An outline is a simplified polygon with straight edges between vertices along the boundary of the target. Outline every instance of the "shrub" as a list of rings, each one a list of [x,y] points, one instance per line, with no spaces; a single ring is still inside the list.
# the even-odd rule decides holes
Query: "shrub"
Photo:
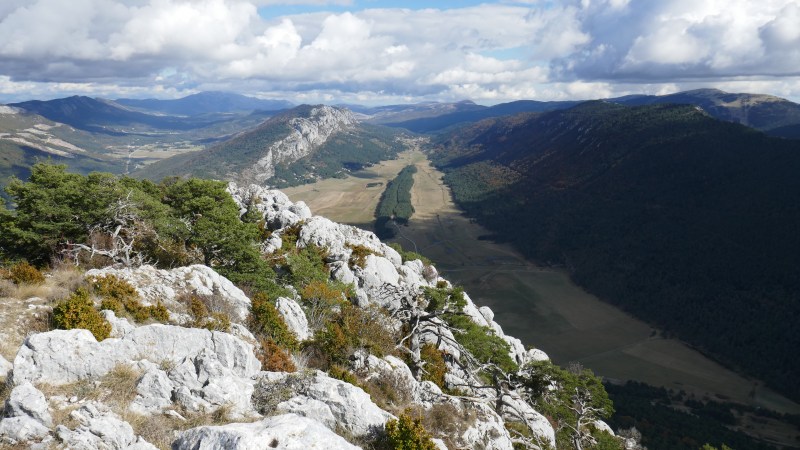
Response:
[[[460,315],[449,315],[445,319],[448,324],[452,327],[461,331],[454,333],[456,340],[476,358],[480,363],[487,363],[491,362],[495,364],[502,370],[507,373],[515,373],[518,369],[516,362],[509,356],[510,350],[509,344],[487,327],[481,326],[472,321],[469,317]]]
[[[142,322],[152,318],[153,319],[160,322],[167,322],[169,319],[169,312],[163,304],[159,303],[156,305],[145,306],[140,303],[138,299],[139,295],[135,288],[125,280],[110,274],[101,277],[91,276],[87,278],[93,292],[102,298],[100,308],[114,311],[115,314],[122,315],[127,314],[137,322]]]
[[[420,418],[413,418],[407,413],[403,413],[396,419],[391,420],[386,423],[386,438],[389,449],[396,450],[437,450],[437,446],[432,440],[430,435],[425,429]]]
[[[445,384],[445,375],[447,372],[447,367],[442,353],[434,344],[426,343],[420,350],[420,354],[421,360],[425,363],[423,367],[424,372],[421,377],[423,381],[431,381],[444,390]]]
[[[326,323],[325,327],[317,332],[313,342],[307,345],[319,347],[321,354],[327,361],[328,365],[335,364],[346,365],[350,356],[354,354],[357,349],[363,349],[374,355],[380,357],[386,354],[393,353],[397,335],[387,326],[385,313],[377,308],[364,309],[345,303],[335,315]]]
[[[265,337],[277,344],[291,350],[297,349],[298,344],[295,336],[288,328],[283,318],[276,308],[264,293],[257,293],[252,296],[250,316],[248,321],[250,330],[254,333]]]
[[[372,250],[362,245],[356,245],[346,244],[347,248],[351,249],[351,253],[348,264],[350,268],[354,268],[358,266],[363,268],[366,263],[366,259],[368,255],[375,254]]]
[[[412,251],[408,251],[404,250],[402,246],[398,243],[391,243],[388,245],[399,253],[401,257],[403,262],[416,260],[420,260],[425,266],[430,266],[432,263],[430,259],[418,253]]]
[[[298,250],[287,257],[289,277],[289,283],[297,287],[304,287],[312,282],[326,282],[330,277],[328,271],[325,265],[326,252],[322,249],[312,245]]]
[[[123,302],[130,299],[137,299],[139,295],[134,286],[125,280],[111,274],[101,276],[91,276],[86,278],[92,288],[92,291],[97,295],[102,297],[115,299]]]
[[[192,294],[187,297],[183,297],[182,301],[187,304],[192,321],[190,325],[191,327],[207,329],[211,331],[229,331],[231,322],[229,317],[226,313],[220,312],[210,312],[206,301],[208,300],[196,295]]]
[[[337,364],[333,364],[328,371],[329,376],[336,379],[346,382],[355,386],[360,386],[358,379],[353,373],[344,367]]]
[[[56,328],[63,329],[67,329],[81,328],[89,330],[99,342],[109,336],[111,331],[111,326],[95,308],[88,292],[84,289],[80,288],[67,299],[57,304],[53,310],[53,323]]]
[[[296,372],[296,367],[289,353],[272,340],[268,338],[260,339],[261,348],[256,355],[262,365],[262,370],[277,372]]]
[[[392,412],[399,412],[413,401],[413,388],[408,379],[394,372],[385,371],[375,376],[371,376],[358,384],[363,390],[369,394],[373,402],[383,409]]]
[[[35,285],[44,283],[45,279],[44,275],[35,267],[31,265],[26,261],[22,261],[13,265],[9,270],[9,277],[16,285],[25,284],[31,284]]]

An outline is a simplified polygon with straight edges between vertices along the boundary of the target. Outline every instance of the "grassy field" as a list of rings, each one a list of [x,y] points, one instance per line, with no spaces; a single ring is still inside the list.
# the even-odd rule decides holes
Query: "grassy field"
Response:
[[[399,154],[397,159],[386,161],[355,173],[345,179],[332,178],[305,185],[281,189],[294,201],[305,201],[314,213],[338,222],[352,224],[371,229],[375,219],[374,214],[381,195],[387,182],[395,177],[405,167],[410,164],[415,164],[425,161],[425,157],[420,151],[406,151]]]
[[[536,267],[509,246],[479,239],[490,233],[463,216],[453,203],[448,189],[441,183],[441,173],[433,169],[420,151],[403,152],[400,159],[386,162],[345,180],[327,180],[314,184],[285,190],[292,200],[305,200],[314,212],[340,222],[369,225],[383,186],[365,187],[370,182],[385,182],[393,177],[407,164],[414,163],[418,168],[411,194],[415,213],[409,225],[401,227],[401,234],[395,239],[407,249],[417,251],[432,259],[448,279],[461,285],[477,304],[491,307],[506,332],[547,352],[555,362],[562,364],[575,360],[612,380],[634,380],[716,398],[762,407],[782,412],[800,413],[800,406],[770,390],[723,367],[678,340],[663,338],[657,330],[587,293],[572,283],[564,272]]]

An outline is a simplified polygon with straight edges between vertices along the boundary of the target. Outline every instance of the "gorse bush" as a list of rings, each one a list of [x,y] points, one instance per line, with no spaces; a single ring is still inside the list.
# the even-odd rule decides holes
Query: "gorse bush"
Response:
[[[250,316],[248,320],[249,329],[256,335],[268,338],[271,342],[290,350],[295,350],[298,345],[295,335],[290,331],[281,315],[265,293],[257,293],[252,296]]]
[[[424,381],[430,381],[432,382],[441,388],[445,388],[445,376],[447,372],[447,367],[442,353],[434,344],[426,343],[420,348],[420,359],[424,362],[422,375],[421,379]]]
[[[44,283],[45,279],[44,274],[35,267],[30,264],[26,261],[22,261],[13,265],[8,271],[8,276],[11,281],[18,285],[25,284],[32,284],[32,285]]]
[[[422,424],[422,418],[412,418],[410,413],[403,413],[396,419],[388,420],[385,427],[386,433],[386,440],[388,448],[392,450],[437,450],[438,448]]]
[[[52,318],[54,327],[67,330],[71,329],[80,328],[86,329],[90,331],[99,342],[108,337],[111,331],[111,325],[106,321],[95,307],[90,297],[89,293],[86,289],[80,288],[65,300],[57,304],[54,308]]]
[[[150,319],[160,322],[167,322],[169,318],[169,313],[166,307],[160,303],[146,306],[139,302],[139,294],[132,285],[123,279],[111,274],[101,276],[91,276],[86,278],[94,294],[101,297],[101,310],[113,310],[116,315],[127,315],[137,322],[143,322]]]
[[[262,370],[278,372],[296,372],[296,367],[289,353],[270,338],[263,338],[259,341],[260,349],[255,353],[262,365]]]
[[[180,300],[185,304],[192,319],[190,326],[197,328],[204,328],[213,331],[229,331],[231,323],[230,318],[226,313],[210,311],[208,303],[208,299],[202,297],[191,293]]]
[[[386,324],[387,320],[384,312],[375,308],[364,309],[347,303],[343,303],[340,308],[316,334],[313,341],[307,344],[307,347],[315,347],[326,361],[328,366],[335,364],[346,365],[356,350],[363,349],[379,357],[393,353],[397,337]]]
[[[351,249],[351,254],[349,259],[348,264],[351,269],[357,267],[364,267],[366,263],[366,259],[368,255],[375,254],[372,250],[362,245],[355,245],[347,244],[347,248]]]

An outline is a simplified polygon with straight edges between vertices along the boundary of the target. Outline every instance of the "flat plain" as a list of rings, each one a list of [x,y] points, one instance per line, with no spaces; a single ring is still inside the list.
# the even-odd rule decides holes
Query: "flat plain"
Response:
[[[547,352],[556,363],[564,364],[575,360],[611,381],[635,380],[724,401],[732,401],[782,412],[800,414],[800,406],[755,381],[725,368],[679,340],[666,338],[656,329],[586,292],[574,284],[563,271],[535,266],[508,245],[496,243],[486,238],[490,233],[463,215],[453,202],[449,190],[442,182],[442,174],[432,167],[423,153],[416,149],[402,153],[399,159],[382,163],[346,179],[334,179],[284,190],[293,201],[304,200],[314,212],[340,222],[370,226],[383,186],[365,187],[370,183],[385,183],[408,164],[416,164],[418,169],[412,191],[412,203],[416,211],[408,226],[400,227],[401,233],[395,240],[408,250],[414,250],[430,258],[445,277],[462,286],[477,304],[491,307],[505,332]]]

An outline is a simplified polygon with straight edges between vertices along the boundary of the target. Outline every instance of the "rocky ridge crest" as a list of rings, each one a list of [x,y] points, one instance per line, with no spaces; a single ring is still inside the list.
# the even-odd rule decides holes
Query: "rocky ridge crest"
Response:
[[[273,143],[256,163],[242,172],[241,176],[233,178],[246,180],[253,183],[262,184],[275,175],[275,166],[282,163],[291,163],[309,155],[312,151],[322,145],[335,133],[350,129],[356,125],[357,121],[355,117],[350,111],[325,105],[320,105],[312,108],[307,117],[296,117],[289,119],[287,123],[291,129],[287,136]]]
[[[173,324],[137,324],[104,310],[105,319],[112,325],[112,337],[99,342],[87,330],[57,330],[29,335],[10,364],[0,358],[0,369],[7,371],[10,394],[0,426],[0,441],[43,449],[60,442],[70,448],[149,449],[168,446],[174,449],[215,448],[351,449],[382,430],[387,421],[397,417],[377,404],[361,387],[332,377],[323,371],[304,368],[303,355],[293,355],[299,370],[293,373],[263,371],[254,351],[259,344],[245,326],[251,299],[229,281],[206,266],[197,265],[162,271],[149,266],[133,268],[108,268],[87,272],[87,276],[112,274],[133,284],[145,304],[163,303],[169,310]],[[261,249],[267,256],[287,245],[290,229],[297,233],[296,247],[316,246],[324,250],[331,277],[353,287],[358,307],[378,306],[389,313],[394,327],[402,328],[404,318],[426,287],[450,286],[433,267],[418,260],[407,261],[371,233],[313,215],[303,202],[292,203],[284,193],[255,186],[239,187],[231,183],[229,191],[244,213],[249,205],[256,205],[271,233]],[[476,448],[511,450],[514,444],[506,424],[509,419],[525,425],[542,447],[555,445],[555,433],[549,421],[512,390],[488,392],[477,377],[461,363],[468,353],[443,321],[437,318],[425,322],[412,347],[430,343],[445,355],[447,385],[458,387],[458,393],[446,392],[431,381],[421,381],[404,360],[391,355],[380,357],[359,350],[347,368],[367,380],[386,384],[410,406],[422,411],[437,411],[453,421],[446,440],[435,439],[439,448]],[[185,309],[174,299],[181,294],[213,294],[232,311],[230,333],[189,327]],[[509,356],[519,365],[548,358],[541,350],[527,350],[518,339],[505,335],[488,307],[477,307],[465,293],[463,313],[473,322],[490,329],[510,346]],[[278,298],[277,309],[298,340],[308,340],[314,334],[298,295]],[[159,424],[169,432],[165,442],[151,442],[132,425],[143,422]],[[128,382],[130,390],[121,398],[98,397],[89,393]],[[216,417],[214,424],[186,428],[186,423],[203,414]],[[369,252],[359,264],[354,264],[356,248]]]

